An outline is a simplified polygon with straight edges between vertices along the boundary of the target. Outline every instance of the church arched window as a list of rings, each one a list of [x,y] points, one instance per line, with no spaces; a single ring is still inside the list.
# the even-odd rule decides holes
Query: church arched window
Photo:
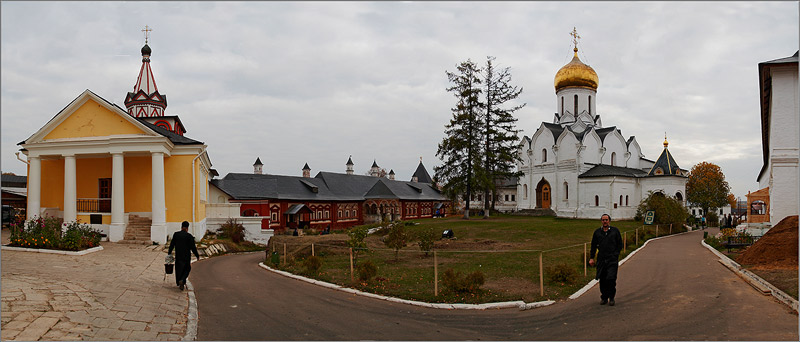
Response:
[[[627,194],[625,197],[625,206],[629,206],[629,197]]]
[[[590,116],[592,113],[592,97],[590,96],[588,96],[588,112]]]
[[[564,185],[564,198],[567,199],[569,198],[569,189],[568,184],[565,180]]]
[[[524,199],[527,199],[528,197],[528,189],[527,184],[524,184],[523,187],[523,193]]]
[[[613,166],[616,166],[616,152],[612,152],[611,156],[611,160],[610,164]]]
[[[683,200],[682,194],[680,192],[676,192],[675,197],[677,199],[682,202]]]
[[[562,95],[561,100],[561,105],[560,112],[562,116],[564,113],[564,98]]]
[[[542,151],[542,161],[543,163],[547,162],[547,151],[548,150],[544,149]]]
[[[595,206],[599,206],[599,196],[597,195],[595,195]]]
[[[574,115],[577,116],[578,114],[578,94],[574,95]]]
[[[621,194],[619,197],[619,205],[622,206],[623,202],[623,197]]]

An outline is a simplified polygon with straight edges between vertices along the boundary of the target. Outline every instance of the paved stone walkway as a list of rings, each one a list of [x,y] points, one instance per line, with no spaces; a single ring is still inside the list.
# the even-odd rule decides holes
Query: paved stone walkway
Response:
[[[1,305],[2,340],[180,340],[186,335],[189,302],[188,291],[181,292],[175,285],[174,275],[167,275],[165,281],[163,264],[165,253],[161,247],[102,242],[103,250],[82,256],[75,256],[2,250],[0,263],[2,288]],[[8,243],[7,231],[3,230],[2,244]]]

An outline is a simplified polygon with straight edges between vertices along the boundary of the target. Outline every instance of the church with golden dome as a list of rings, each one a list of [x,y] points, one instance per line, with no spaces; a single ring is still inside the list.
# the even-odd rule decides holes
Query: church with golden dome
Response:
[[[517,210],[528,210],[535,209],[561,217],[586,218],[597,218],[606,213],[617,219],[630,219],[634,217],[639,203],[650,192],[671,196],[685,202],[685,191],[688,171],[680,168],[668,149],[668,142],[665,135],[663,151],[655,161],[646,158],[634,136],[626,138],[618,126],[604,126],[596,106],[599,81],[598,74],[592,67],[582,62],[578,56],[578,35],[575,29],[570,33],[573,37],[574,53],[572,60],[557,71],[554,80],[557,108],[552,122],[542,122],[531,137],[524,136],[518,145],[519,161],[516,168],[522,172],[517,185]]]

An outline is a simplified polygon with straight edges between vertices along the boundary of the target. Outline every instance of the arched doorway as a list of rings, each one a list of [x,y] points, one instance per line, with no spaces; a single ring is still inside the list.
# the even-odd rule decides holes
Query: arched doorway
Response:
[[[538,184],[536,190],[536,200],[537,208],[541,208],[548,209],[551,207],[551,188],[549,184],[546,180],[542,179]]]

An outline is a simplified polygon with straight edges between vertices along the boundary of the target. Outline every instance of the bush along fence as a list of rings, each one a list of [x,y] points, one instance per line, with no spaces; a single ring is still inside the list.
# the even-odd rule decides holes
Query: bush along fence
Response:
[[[8,246],[41,249],[51,249],[71,251],[77,251],[95,247],[100,245],[101,233],[93,229],[88,225],[75,221],[62,225],[62,219],[54,217],[37,217],[26,221],[19,220],[11,224],[10,231],[10,242]]]
[[[378,294],[406,299],[438,303],[468,303],[472,304],[521,300],[528,302],[565,299],[594,278],[594,268],[588,265],[590,242],[548,249],[503,249],[502,243],[482,247],[475,245],[468,250],[436,245],[429,251],[420,250],[416,241],[400,248],[385,248],[384,244],[374,244],[364,247],[349,247],[346,241],[331,241],[323,243],[270,242],[265,263],[271,267],[319,280]],[[684,232],[687,228],[668,225],[653,225],[622,231],[623,245],[620,260],[652,238]]]

